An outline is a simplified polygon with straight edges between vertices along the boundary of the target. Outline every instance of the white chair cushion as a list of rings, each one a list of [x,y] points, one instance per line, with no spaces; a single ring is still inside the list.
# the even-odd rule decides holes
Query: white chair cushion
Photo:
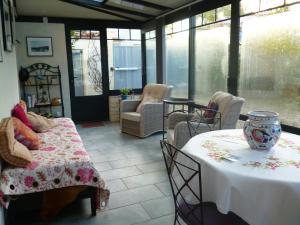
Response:
[[[174,129],[168,129],[167,134],[167,139],[170,144],[174,145]]]
[[[122,114],[122,119],[130,120],[131,121],[140,122],[141,116],[141,114],[136,112],[125,112],[123,113]]]
[[[162,102],[164,98],[166,92],[168,88],[168,86],[163,84],[147,84],[144,88],[141,102],[135,111],[139,113],[141,109],[142,105],[143,105],[146,103],[153,103]]]

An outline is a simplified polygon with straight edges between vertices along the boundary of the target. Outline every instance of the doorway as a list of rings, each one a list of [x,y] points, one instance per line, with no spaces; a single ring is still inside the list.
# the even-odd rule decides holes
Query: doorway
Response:
[[[78,29],[68,28],[66,31],[66,36],[68,53],[69,69],[70,91],[72,118],[75,122],[98,121],[103,121],[108,119],[108,75],[104,65],[106,64],[104,52],[106,48],[105,43],[105,37],[101,37],[104,32],[99,29]]]

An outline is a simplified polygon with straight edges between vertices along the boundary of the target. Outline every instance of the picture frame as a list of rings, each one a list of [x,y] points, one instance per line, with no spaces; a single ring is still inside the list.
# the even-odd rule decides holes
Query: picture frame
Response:
[[[27,49],[27,55],[30,57],[52,57],[53,55],[52,37],[26,37]]]
[[[14,51],[13,50],[13,40],[12,27],[13,29],[12,20],[12,9],[10,0],[0,0],[1,13],[2,27],[3,36],[4,50],[10,52]]]

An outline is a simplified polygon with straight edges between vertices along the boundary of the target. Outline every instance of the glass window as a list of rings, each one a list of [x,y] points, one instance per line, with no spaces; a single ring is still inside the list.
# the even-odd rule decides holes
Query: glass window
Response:
[[[182,31],[190,29],[189,28],[189,19],[184,19],[186,20],[182,20]]]
[[[217,91],[227,91],[228,60],[229,58],[230,30],[230,21],[227,21],[196,28],[195,53],[195,101],[199,103],[207,105],[213,94]]]
[[[141,41],[121,40],[108,40],[107,44],[108,46],[109,77],[110,90],[118,90],[122,88],[137,89],[142,87],[142,75],[141,52]]]
[[[71,38],[73,39],[76,38],[74,39],[79,38],[80,38],[80,30],[71,30]]]
[[[118,39],[119,38],[118,33],[118,29],[114,28],[107,28],[107,39]]]
[[[171,24],[167,25],[165,27],[165,34],[171,34],[173,31],[173,25]]]
[[[182,25],[181,21],[179,21],[174,23],[173,24],[173,33],[180,32],[182,30],[182,26],[180,25]]]
[[[241,10],[240,14],[243,15],[251,13],[258,12],[260,7],[260,0],[243,0],[240,2]]]
[[[300,26],[299,19],[300,9],[299,5],[288,6],[276,11],[272,10],[263,14],[254,15],[243,17],[241,23],[240,60],[239,95],[247,99],[243,108],[243,114],[251,110],[267,110],[279,112],[282,123],[300,128],[300,37]]]
[[[130,38],[130,30],[128,29],[119,29],[119,39],[125,39],[129,40]]]
[[[147,83],[155,83],[157,82],[156,75],[156,38],[150,38],[152,39],[146,39],[146,67]],[[147,32],[149,37],[153,36],[155,37],[155,31],[149,31],[151,32]]]
[[[137,29],[131,29],[131,39],[134,40],[141,40],[141,30]]]
[[[84,39],[90,39],[91,35],[91,34],[90,30],[81,30],[81,38]]]
[[[201,26],[203,21],[203,17],[202,19],[203,14],[198,14],[200,15],[196,15],[196,26]]]
[[[165,80],[166,84],[173,86],[172,97],[183,98],[188,98],[188,65],[189,37],[189,31],[180,32],[175,34],[167,35],[165,38]]]
[[[203,24],[206,24],[215,22],[216,18],[216,12],[215,10],[211,10],[211,11],[204,12],[203,15]]]
[[[226,5],[228,6],[221,7],[217,9],[217,21],[221,20],[228,19],[231,17],[231,5]]]
[[[272,8],[279,6],[282,6],[284,4],[284,0],[261,0],[261,3],[260,10],[264,10]]]
[[[286,4],[295,3],[295,2],[299,2],[299,0],[286,0]]]
[[[71,39],[72,47],[72,56],[73,70],[74,84],[75,96],[88,96],[99,95],[103,94],[102,83],[102,71],[101,60],[100,35],[100,31],[89,31],[85,30],[81,31],[81,39],[78,38],[79,31],[73,30],[71,32],[71,37],[76,37],[76,39]],[[90,36],[91,33],[96,35],[92,37],[92,40]],[[95,39],[96,36],[100,39]]]
[[[149,33],[149,38],[155,38],[156,36],[156,31],[154,30],[149,32],[150,34]]]
[[[94,39],[100,39],[100,31],[93,31],[92,29],[91,34],[91,38]]]

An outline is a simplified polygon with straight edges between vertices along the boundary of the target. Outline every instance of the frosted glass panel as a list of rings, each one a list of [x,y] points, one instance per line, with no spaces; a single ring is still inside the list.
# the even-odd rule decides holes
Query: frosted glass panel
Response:
[[[150,40],[146,40],[146,69],[147,79],[147,83],[155,83],[157,82],[156,77],[156,39],[148,39]]]
[[[299,21],[300,9],[298,5],[287,8],[289,11],[281,10],[277,11],[282,13],[274,14],[274,11],[257,16],[256,15],[244,17],[241,21],[241,43],[240,53],[241,57],[240,64],[239,95],[247,99],[243,109],[243,114],[251,110],[267,110],[279,112],[281,121],[285,124],[300,127],[300,40],[299,36],[300,32],[300,25]]]
[[[210,25],[196,29],[195,64],[195,101],[203,104],[207,104],[212,95],[217,91],[227,91],[227,85],[228,63],[229,52],[228,52],[230,41],[230,21],[227,22],[214,24],[215,25]]]
[[[173,85],[174,87],[172,91],[172,97],[184,98],[188,98],[188,64],[189,34],[188,30],[183,32],[165,36],[166,40],[165,47],[166,45],[165,56],[165,64],[166,68],[165,73],[165,80],[168,85]]]

